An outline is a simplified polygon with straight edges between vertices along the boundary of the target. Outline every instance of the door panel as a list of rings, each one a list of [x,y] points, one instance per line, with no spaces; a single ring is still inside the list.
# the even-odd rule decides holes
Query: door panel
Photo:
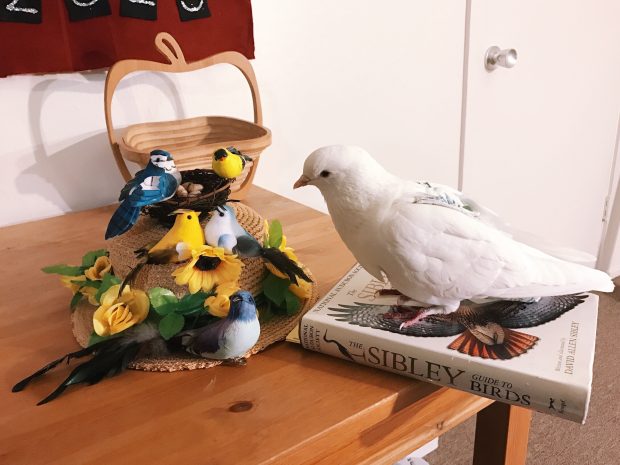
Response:
[[[539,235],[560,245],[576,247],[596,256],[601,238],[604,204],[608,193],[620,103],[620,2],[610,0],[586,2],[552,0],[544,2],[522,1],[472,0],[467,81],[467,100],[464,139],[463,190],[497,212],[515,227]],[[484,66],[485,51],[492,45],[517,49],[518,59],[516,66],[510,69],[500,67],[489,73]]]

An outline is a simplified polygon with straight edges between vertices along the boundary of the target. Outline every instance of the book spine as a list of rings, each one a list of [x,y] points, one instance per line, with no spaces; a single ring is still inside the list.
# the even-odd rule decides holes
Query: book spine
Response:
[[[581,423],[585,420],[589,393],[585,390],[574,386],[570,387],[549,379],[544,379],[506,369],[499,364],[491,367],[472,360],[467,362],[418,347],[414,347],[372,334],[367,334],[358,327],[343,325],[318,317],[314,318],[311,313],[304,316],[300,326],[300,342],[304,348],[430,383],[458,389],[495,400],[557,416],[566,419]]]

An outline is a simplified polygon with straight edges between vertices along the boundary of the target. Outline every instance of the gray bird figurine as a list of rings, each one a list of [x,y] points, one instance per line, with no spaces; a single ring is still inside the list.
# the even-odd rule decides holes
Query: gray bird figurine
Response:
[[[204,327],[184,332],[180,334],[182,344],[188,352],[205,358],[221,360],[235,360],[241,357],[257,343],[260,333],[260,328],[255,303],[251,294],[246,291],[239,291],[230,297],[230,310],[227,317]]]
[[[209,246],[225,248],[226,253],[238,255],[243,258],[252,257],[261,257],[274,265],[279,271],[288,276],[291,282],[297,283],[297,277],[309,282],[313,282],[307,275],[295,262],[291,260],[279,249],[272,247],[265,248],[238,223],[234,210],[228,206],[222,206],[216,210],[205,226],[204,230],[206,242]]]

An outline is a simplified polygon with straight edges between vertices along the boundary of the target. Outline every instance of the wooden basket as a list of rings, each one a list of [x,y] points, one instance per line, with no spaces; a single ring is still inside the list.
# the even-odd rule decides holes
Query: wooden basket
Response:
[[[243,173],[235,181],[232,187],[231,198],[242,200],[251,184],[258,164],[260,153],[271,144],[271,131],[262,125],[262,109],[255,74],[249,61],[239,52],[223,52],[195,62],[187,63],[180,47],[174,38],[168,33],[159,33],[155,40],[156,49],[167,58],[168,63],[140,60],[122,60],[112,66],[107,76],[105,87],[105,117],[109,140],[117,165],[122,176],[127,181],[132,177],[124,160],[132,161],[144,168],[148,162],[150,151],[157,148],[167,150],[173,155],[178,169],[182,171],[199,168],[211,168],[212,153],[218,148],[232,145],[253,159],[253,163],[248,163]],[[246,79],[250,87],[253,101],[254,123],[231,117],[217,116],[204,116],[180,120],[135,124],[126,128],[118,141],[112,118],[112,100],[116,87],[125,76],[135,71],[184,72],[196,70],[222,63],[228,63],[239,69]]]

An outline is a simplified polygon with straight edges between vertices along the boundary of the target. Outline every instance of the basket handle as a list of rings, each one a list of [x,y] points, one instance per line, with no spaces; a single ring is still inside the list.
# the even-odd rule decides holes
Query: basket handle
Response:
[[[226,63],[235,66],[244,76],[250,88],[253,102],[254,123],[262,126],[262,110],[261,101],[255,74],[251,64],[247,58],[240,53],[232,51],[224,52],[190,63],[186,62],[184,55],[177,41],[169,33],[159,32],[155,39],[155,45],[158,51],[167,59],[167,63],[134,59],[122,60],[114,64],[110,69],[106,78],[104,94],[104,106],[106,126],[110,145],[118,168],[125,181],[129,181],[132,177],[121,153],[112,119],[112,102],[114,93],[121,80],[130,73],[141,71],[170,72],[177,73],[198,70],[217,64]],[[254,163],[248,176],[251,180],[255,169]]]

